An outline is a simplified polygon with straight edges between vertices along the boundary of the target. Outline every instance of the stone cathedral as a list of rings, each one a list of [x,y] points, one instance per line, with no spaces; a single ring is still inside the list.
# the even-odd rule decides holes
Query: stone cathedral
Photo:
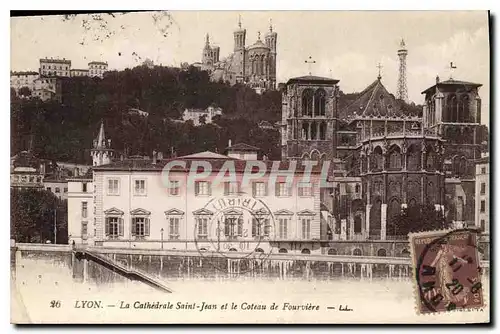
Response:
[[[242,28],[241,21],[239,21],[237,29],[233,32],[234,42],[234,51],[227,57],[220,61],[220,48],[217,46],[211,46],[208,33],[207,35],[202,55],[201,69],[210,72],[212,80],[216,81],[221,80],[229,82],[232,85],[239,83],[244,84],[259,91],[276,89],[276,70],[277,48],[277,34],[273,29],[272,25],[269,26],[269,30],[264,37],[264,41],[262,41],[260,32],[258,32],[257,41],[253,44],[249,46],[246,45],[246,29]]]
[[[379,74],[375,81],[358,94],[356,100],[339,110],[338,105],[338,80],[309,75],[290,79],[283,90],[281,137],[282,159],[332,161],[334,167],[329,177],[335,186],[331,189],[322,189],[322,221],[321,240],[375,240],[398,239],[397,227],[390,229],[388,223],[407,206],[430,204],[460,227],[474,221],[474,160],[480,157],[480,145],[476,131],[480,124],[480,99],[478,94],[479,84],[456,80],[436,81],[435,85],[422,92],[426,97],[422,115],[387,91]]]

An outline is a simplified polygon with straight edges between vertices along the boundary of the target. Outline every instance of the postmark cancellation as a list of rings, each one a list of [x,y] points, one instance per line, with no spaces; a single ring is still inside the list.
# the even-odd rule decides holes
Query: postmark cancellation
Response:
[[[458,310],[481,309],[485,306],[481,279],[482,271],[477,244],[477,231],[473,229],[459,229],[455,230],[442,230],[413,233],[409,234],[413,273],[413,281],[415,292],[417,314],[428,314]]]

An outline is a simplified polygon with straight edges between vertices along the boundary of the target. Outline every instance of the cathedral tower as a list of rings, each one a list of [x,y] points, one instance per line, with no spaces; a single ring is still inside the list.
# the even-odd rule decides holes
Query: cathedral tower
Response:
[[[114,154],[114,150],[111,147],[111,138],[106,142],[103,122],[101,122],[99,133],[97,137],[93,143],[93,147],[91,150],[91,154],[93,161],[93,166],[98,166],[107,164],[111,163]]]
[[[241,18],[240,16],[238,24],[238,28],[234,31],[234,50],[235,52],[244,50],[245,46],[246,30],[247,29],[242,29],[241,22]]]
[[[270,88],[275,90],[276,82],[276,70],[277,48],[277,33],[273,31],[272,22],[270,22],[269,31],[265,37],[265,41],[270,50],[269,57],[269,72]]]
[[[311,160],[322,161],[335,159],[336,153],[337,100],[338,85],[339,80],[309,75],[290,79],[287,83],[283,93],[282,104],[282,160]]]

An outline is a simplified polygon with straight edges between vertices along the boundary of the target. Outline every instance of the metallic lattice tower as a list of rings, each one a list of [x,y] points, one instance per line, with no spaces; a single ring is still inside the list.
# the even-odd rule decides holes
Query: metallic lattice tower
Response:
[[[407,86],[406,65],[406,58],[408,54],[408,50],[406,48],[404,40],[402,38],[398,52],[399,60],[399,75],[397,89],[397,98],[408,102],[408,90]]]

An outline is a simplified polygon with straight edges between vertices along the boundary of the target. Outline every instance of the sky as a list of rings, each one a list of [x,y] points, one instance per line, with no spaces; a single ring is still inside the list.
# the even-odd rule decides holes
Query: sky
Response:
[[[389,91],[396,94],[398,71],[397,49],[403,37],[408,50],[407,65],[408,98],[416,103],[423,103],[422,91],[434,84],[437,75],[444,81],[452,74],[454,79],[483,83],[480,93],[482,100],[482,123],[489,125],[489,95],[490,87],[489,32],[487,12],[483,11],[241,11],[174,11],[170,12],[147,12],[110,15],[103,13],[100,20],[87,14],[67,18],[60,16],[47,16],[11,18],[11,70],[38,70],[39,58],[50,57],[72,59],[72,68],[87,68],[87,63],[94,60],[107,61],[111,69],[122,69],[139,65],[148,57],[156,64],[179,66],[181,62],[200,62],[207,32],[212,44],[220,46],[221,59],[227,56],[233,51],[233,31],[237,28],[239,15],[243,28],[247,29],[246,45],[255,43],[259,30],[262,36],[268,31],[271,19],[274,32],[278,33],[277,54],[277,82],[286,82],[289,78],[308,74],[309,70],[315,75],[337,78],[343,92],[359,92],[375,80],[379,71],[377,64],[381,64],[382,81]],[[310,57],[317,62],[309,66],[304,61]],[[452,73],[449,67],[451,61],[457,67]]]

